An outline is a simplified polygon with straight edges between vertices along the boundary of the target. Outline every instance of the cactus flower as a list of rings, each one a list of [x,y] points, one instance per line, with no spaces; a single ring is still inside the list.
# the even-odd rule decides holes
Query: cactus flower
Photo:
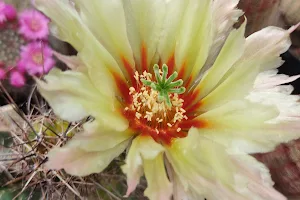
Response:
[[[89,1],[75,0],[73,4],[66,0],[34,0],[35,5],[53,21],[55,36],[70,43],[78,52],[77,56],[70,57],[58,54],[56,55],[72,69],[64,72],[54,68],[43,80],[36,80],[40,92],[53,108],[55,113],[64,120],[77,121],[92,115],[93,119],[87,122],[82,133],[76,134],[65,146],[53,148],[48,154],[49,160],[46,165],[50,169],[63,169],[71,175],[84,176],[104,170],[115,157],[127,150],[126,164],[121,168],[127,176],[127,197],[135,189],[142,175],[147,178],[147,188],[144,194],[151,200],[183,199],[236,200],[285,200],[284,196],[275,190],[268,169],[248,154],[272,151],[276,145],[299,137],[299,107],[298,98],[292,96],[281,84],[289,82],[297,78],[277,75],[275,69],[283,63],[279,55],[286,51],[291,43],[289,37],[294,28],[287,30],[274,27],[268,27],[246,38],[244,36],[246,22],[237,29],[232,29],[233,25],[242,14],[236,7],[238,0],[93,0]]]

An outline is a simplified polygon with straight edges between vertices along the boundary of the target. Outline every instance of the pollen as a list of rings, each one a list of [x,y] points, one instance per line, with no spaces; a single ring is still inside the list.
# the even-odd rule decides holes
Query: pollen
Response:
[[[159,96],[159,92],[151,87],[140,85],[141,86],[136,88],[132,87],[129,88],[129,94],[132,98],[132,105],[125,108],[125,111],[129,111],[133,112],[136,119],[144,123],[153,128],[156,132],[162,129],[171,128],[175,126],[179,122],[187,118],[186,114],[185,116],[186,111],[182,108],[184,100],[180,98],[177,93],[172,94],[168,94],[168,99],[169,97],[172,106],[168,105],[168,102],[160,99]],[[139,77],[139,81],[138,79],[137,82],[142,82],[141,79],[149,81],[153,81],[152,80],[153,75],[145,71],[141,75],[137,72],[135,72],[135,78]],[[176,127],[175,130],[180,131],[181,129]]]

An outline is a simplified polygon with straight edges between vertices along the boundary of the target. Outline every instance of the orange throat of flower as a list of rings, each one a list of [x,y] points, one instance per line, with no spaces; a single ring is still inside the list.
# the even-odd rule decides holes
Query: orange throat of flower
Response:
[[[170,144],[173,138],[184,137],[188,134],[181,128],[181,123],[188,120],[185,109],[183,107],[184,100],[179,95],[186,91],[181,87],[182,81],[180,80],[172,82],[177,76],[177,73],[172,75],[167,79],[167,70],[165,65],[162,70],[158,69],[158,66],[155,66],[154,71],[157,74],[153,75],[145,71],[141,75],[136,71],[134,77],[138,86],[129,88],[129,95],[132,100],[131,104],[124,108],[124,114],[129,121],[131,129],[143,135],[149,135],[156,141],[165,144]],[[154,75],[157,82],[154,82]]]

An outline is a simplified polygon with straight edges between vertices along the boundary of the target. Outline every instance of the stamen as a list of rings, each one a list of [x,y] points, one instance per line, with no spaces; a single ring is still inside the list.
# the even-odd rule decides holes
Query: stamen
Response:
[[[185,116],[186,111],[182,108],[184,100],[179,97],[179,93],[180,94],[185,91],[185,87],[180,87],[184,81],[180,80],[174,81],[177,77],[177,73],[175,71],[168,79],[168,69],[166,65],[163,65],[162,69],[160,72],[158,65],[154,65],[155,77],[158,82],[154,82],[151,74],[145,71],[141,75],[137,72],[135,72],[135,78],[137,79],[137,83],[141,82],[144,84],[135,88],[130,86],[129,93],[132,98],[132,104],[125,107],[124,111],[129,114],[135,118],[132,123],[137,123],[137,127],[151,127],[152,129],[157,135],[165,137],[168,132],[178,132],[180,136],[181,128],[179,122],[187,118],[186,114]]]
[[[174,82],[171,82],[177,78],[178,74],[179,73],[175,72],[167,79],[168,72],[168,68],[166,64],[165,63],[162,67],[162,71],[160,74],[160,70],[158,65],[157,64],[152,68],[154,69],[155,77],[157,82],[152,82],[151,80],[147,79],[141,78],[141,82],[146,86],[150,87],[154,90],[158,91],[159,95],[158,94],[158,99],[160,102],[165,100],[167,105],[167,106],[171,107],[172,103],[170,99],[170,94],[174,93],[175,94],[181,94],[185,92],[185,88],[184,87],[180,87],[183,83],[184,82],[180,79]]]

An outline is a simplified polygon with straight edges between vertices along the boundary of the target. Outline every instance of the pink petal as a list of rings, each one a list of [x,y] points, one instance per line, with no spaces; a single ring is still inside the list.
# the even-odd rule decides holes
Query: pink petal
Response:
[[[12,86],[19,87],[23,87],[25,84],[25,78],[23,74],[21,72],[17,71],[13,71],[12,73],[11,71],[10,78],[10,83]]]

